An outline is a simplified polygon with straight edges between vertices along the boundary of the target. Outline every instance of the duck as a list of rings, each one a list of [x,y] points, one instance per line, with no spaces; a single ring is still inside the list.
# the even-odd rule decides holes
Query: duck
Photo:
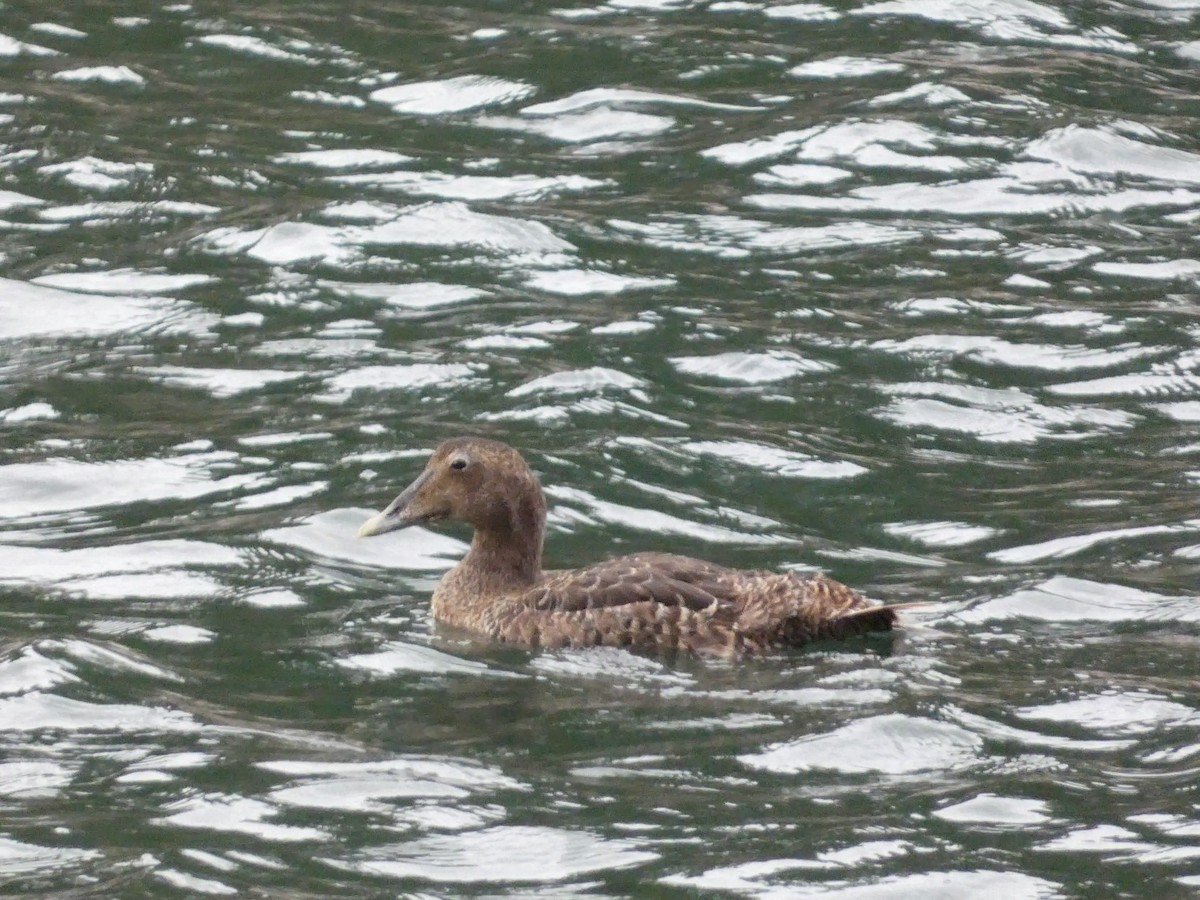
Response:
[[[529,648],[579,648],[615,646],[662,655],[683,653],[731,658],[802,646],[810,642],[893,630],[900,605],[875,605],[854,590],[822,574],[736,569],[682,555],[648,552],[617,557],[575,570],[542,570],[548,506],[539,480],[519,451],[497,440],[467,436],[446,440],[436,448],[415,480],[357,531],[360,537],[371,537],[412,526],[448,520],[467,523],[474,531],[468,552],[441,579],[431,597],[432,616],[439,622],[501,642]]]

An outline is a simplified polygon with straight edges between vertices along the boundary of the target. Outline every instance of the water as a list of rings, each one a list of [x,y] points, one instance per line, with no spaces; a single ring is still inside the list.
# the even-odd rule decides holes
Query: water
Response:
[[[1200,888],[1198,644],[1200,300],[1200,1],[1049,5],[1021,0],[844,4],[615,0],[608,4],[9,4],[0,9],[0,421],[0,885],[11,896],[1005,897],[1186,896]],[[563,567],[637,549],[675,550],[741,566],[819,568],[886,601],[935,601],[900,635],[728,665],[606,652],[520,652],[436,631],[428,594],[467,536],[453,529],[354,541],[356,527],[410,479],[437,441],[465,430],[501,438],[527,451],[552,499],[548,562]]]

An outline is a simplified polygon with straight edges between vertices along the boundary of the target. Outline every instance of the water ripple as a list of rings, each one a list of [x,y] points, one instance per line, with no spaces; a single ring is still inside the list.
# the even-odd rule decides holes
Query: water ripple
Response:
[[[483,830],[451,835],[431,835],[409,843],[378,847],[349,859],[328,858],[324,861],[339,868],[395,878],[413,878],[442,883],[512,882],[523,883],[557,881],[601,871],[635,867],[657,859],[656,853],[641,849],[631,840],[603,839],[585,832],[538,826],[497,826]]]
[[[958,614],[964,621],[973,622],[1026,618],[1035,620],[1064,622],[1079,621],[1116,622],[1127,621],[1200,621],[1200,610],[1190,596],[1173,597],[1125,586],[1063,576],[1055,576],[1039,584],[984,602]]]
[[[535,89],[529,84],[488,76],[464,75],[442,80],[415,82],[377,89],[370,94],[370,99],[388,105],[396,113],[426,115],[435,115],[461,112],[481,107],[513,102],[531,95]]]
[[[9,892],[213,895],[476,894],[581,899],[663,892],[789,897],[1180,895],[1196,890],[1196,493],[1200,485],[1200,331],[1194,321],[1200,189],[1194,0],[1075,7],[1032,0],[875,0],[857,5],[749,0],[602,0],[577,7],[392,5],[166,4],[136,10],[101,0],[43,11],[9,4],[0,36],[1,86],[0,473],[0,869]],[[748,569],[812,571],[817,567],[885,602],[929,601],[895,633],[737,662],[652,658],[619,650],[530,652],[465,639],[430,622],[429,594],[469,537],[452,524],[356,542],[356,527],[412,477],[440,439],[474,431],[521,447],[549,487],[550,564],[579,564],[644,548],[690,553]]]
[[[983,741],[979,736],[954,724],[896,714],[888,714],[854,722],[827,733],[768,747],[759,753],[740,756],[739,760],[749,767],[790,774],[816,770],[829,770],[850,773],[878,773],[890,775],[904,775],[951,770],[978,765],[982,760]]]

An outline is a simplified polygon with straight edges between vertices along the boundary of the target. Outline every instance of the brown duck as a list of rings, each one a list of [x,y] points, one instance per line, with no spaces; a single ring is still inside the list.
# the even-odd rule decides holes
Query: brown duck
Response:
[[[896,619],[895,609],[871,604],[851,589],[822,575],[738,570],[679,555],[646,553],[615,558],[578,570],[544,571],[541,566],[547,506],[539,481],[520,454],[506,443],[464,436],[441,443],[415,481],[358,531],[361,538],[435,520],[452,519],[469,523],[475,531],[468,554],[442,578],[432,596],[435,619],[503,641],[529,647],[621,646],[668,653],[680,650],[730,656],[891,629]]]

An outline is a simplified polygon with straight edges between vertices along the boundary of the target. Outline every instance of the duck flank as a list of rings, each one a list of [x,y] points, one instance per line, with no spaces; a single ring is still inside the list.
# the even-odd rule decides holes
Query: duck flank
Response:
[[[897,607],[875,606],[847,586],[821,575],[732,569],[676,554],[643,553],[615,558],[578,570],[542,571],[547,504],[538,479],[518,452],[502,442],[462,436],[440,444],[417,479],[380,513],[363,524],[359,536],[372,536],[416,524],[448,519],[466,522],[475,529],[468,553],[441,580],[432,596],[432,610],[437,620],[524,647],[616,646],[661,653],[685,652],[733,656],[893,629]]]

